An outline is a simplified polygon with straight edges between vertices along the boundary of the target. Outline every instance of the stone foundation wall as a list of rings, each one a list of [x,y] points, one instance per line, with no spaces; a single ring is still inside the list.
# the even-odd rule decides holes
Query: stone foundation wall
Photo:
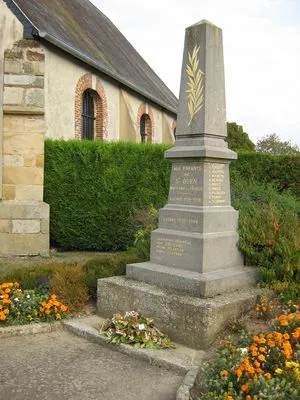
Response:
[[[4,82],[3,105],[3,135],[2,158],[2,200],[0,204],[0,256],[23,255],[47,255],[49,251],[49,206],[43,202],[44,164],[44,143],[45,131],[44,108],[44,54],[37,41],[21,40],[14,44],[13,48],[4,51]]]

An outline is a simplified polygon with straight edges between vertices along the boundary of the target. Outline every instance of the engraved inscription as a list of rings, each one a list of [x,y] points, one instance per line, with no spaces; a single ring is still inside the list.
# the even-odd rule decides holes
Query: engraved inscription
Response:
[[[182,224],[186,225],[186,224],[194,226],[198,226],[199,224],[199,220],[192,218],[171,217],[170,217],[164,217],[163,220],[164,223],[169,224],[176,224],[174,225]]]
[[[209,203],[213,204],[218,205],[226,203],[226,193],[224,188],[225,178],[225,164],[210,163],[209,166],[209,183],[208,187]]]
[[[191,245],[191,241],[183,239],[172,238],[162,237],[158,237],[156,241],[156,246],[155,253],[157,254],[158,258],[162,256],[171,256],[182,257],[187,250],[188,252]]]
[[[173,167],[171,180],[169,197],[169,201],[181,202],[182,204],[189,203],[200,205],[202,202],[202,196],[201,196],[203,188],[202,189],[201,179],[202,165],[199,165],[199,163],[195,163],[183,164],[174,164]]]

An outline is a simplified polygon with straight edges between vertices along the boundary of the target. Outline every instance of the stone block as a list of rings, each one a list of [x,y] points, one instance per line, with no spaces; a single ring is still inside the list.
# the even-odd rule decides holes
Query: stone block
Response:
[[[44,173],[43,168],[31,167],[14,167],[16,168],[10,167],[3,167],[3,184],[26,185],[43,185]]]
[[[25,118],[24,125],[24,133],[31,133],[29,134],[38,133],[44,133],[45,131],[45,122],[43,117],[29,117]]]
[[[41,185],[17,185],[15,191],[15,198],[16,200],[27,201],[43,201],[43,186]]]
[[[6,105],[20,105],[24,103],[24,89],[19,87],[4,87],[4,93],[3,104]]]
[[[26,90],[25,101],[26,106],[32,107],[43,108],[44,106],[44,90],[42,89],[35,88],[31,88]]]
[[[50,231],[50,223],[49,219],[43,219],[41,222],[41,233],[43,233],[48,234]]]
[[[44,78],[30,75],[21,75],[9,74],[5,74],[4,77],[4,84],[6,85],[21,86],[30,86],[39,88],[43,88],[44,86]]]
[[[5,136],[7,136],[18,133],[23,133],[24,131],[24,127],[25,119],[27,119],[23,116],[21,116],[13,115],[14,116],[8,115],[4,115],[3,122],[3,132]]]
[[[45,234],[14,234],[0,233],[0,241],[1,245],[0,250],[0,254],[2,257],[17,256],[34,256],[38,255],[45,256],[49,256],[49,235]]]
[[[7,57],[4,61],[4,73],[20,74],[23,73],[23,64],[22,60],[16,60],[8,58]]]
[[[204,273],[200,273],[154,264],[150,262],[143,262],[145,263],[130,264],[126,266],[126,277],[145,282],[172,290],[177,293],[180,292],[193,296],[200,297],[212,297],[221,294],[255,286],[258,281],[259,276],[257,268],[240,266],[229,269],[225,269]]]
[[[49,205],[43,202],[29,201],[0,201],[0,219],[9,219],[13,220],[22,219],[49,219]]]
[[[4,154],[3,157],[3,166],[8,167],[20,167],[24,166],[24,160],[23,156],[16,154],[12,155],[8,155]]]
[[[9,49],[7,49],[4,51],[4,55],[5,59],[23,59],[23,50],[15,47],[16,48]]]
[[[151,254],[150,258],[153,263],[181,269],[202,273],[236,266],[243,265],[243,258],[237,247],[238,235],[236,231],[209,233],[188,232],[182,231],[170,230],[159,228],[151,233]]]
[[[3,200],[15,200],[16,194],[16,186],[14,185],[5,185],[5,183],[2,187],[3,191],[2,192]],[[1,219],[1,214],[0,217]]]
[[[0,218],[0,233],[10,233],[11,231],[12,225],[11,220],[1,220]]]
[[[43,76],[45,71],[44,62],[45,61],[32,61],[31,63],[32,69],[32,73],[37,76]]]
[[[27,167],[32,167],[36,166],[35,159],[35,157],[29,157],[25,156],[24,159],[24,166]]]
[[[12,233],[17,234],[29,234],[40,233],[40,220],[13,220],[12,223]]]
[[[5,135],[3,141],[3,153],[7,155],[11,155],[16,154],[18,155],[29,156],[29,158],[40,155],[44,153],[44,135],[36,133],[36,134],[25,135],[19,134],[12,135],[8,136]]]
[[[37,51],[30,50],[27,50],[26,55],[27,59],[31,61],[43,61],[45,57],[46,56],[42,53]]]
[[[97,307],[99,315],[106,318],[110,317],[117,312],[123,312],[131,310],[137,310],[147,317],[154,318],[156,325],[165,333],[169,335],[171,339],[188,347],[196,349],[206,349],[216,338],[218,333],[222,329],[231,321],[236,319],[244,313],[250,310],[256,303],[259,290],[254,288],[248,290],[221,295],[211,299],[203,299],[179,294],[151,285],[131,280],[124,277],[112,277],[114,278],[98,279],[98,290]]]

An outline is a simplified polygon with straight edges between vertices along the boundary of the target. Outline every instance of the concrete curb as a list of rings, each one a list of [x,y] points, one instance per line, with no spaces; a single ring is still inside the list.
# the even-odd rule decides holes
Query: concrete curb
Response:
[[[34,323],[27,325],[18,325],[14,326],[0,327],[0,338],[5,338],[18,336],[29,335],[33,335],[37,334],[48,333],[60,330],[62,329],[62,325],[61,322],[54,322],[52,323]]]
[[[190,400],[191,391],[195,385],[195,382],[199,372],[199,367],[183,358],[177,358],[173,356],[170,350],[158,350],[160,351],[145,349],[136,349],[131,346],[122,344],[118,345],[110,344],[107,338],[100,335],[98,330],[93,327],[76,320],[67,320],[62,322],[63,326],[69,331],[88,340],[98,344],[107,346],[114,351],[118,351],[129,356],[143,360],[153,365],[178,372],[184,375],[183,381],[177,391],[176,400]]]

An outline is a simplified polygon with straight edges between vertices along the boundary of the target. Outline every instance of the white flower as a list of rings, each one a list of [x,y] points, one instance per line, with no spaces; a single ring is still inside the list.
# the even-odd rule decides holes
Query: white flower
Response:
[[[17,297],[15,298],[14,299],[15,302],[19,302],[19,300]]]
[[[28,293],[26,296],[27,299],[30,299],[30,295]]]
[[[247,348],[240,348],[240,351],[242,355],[244,355],[248,353],[248,352]]]
[[[139,324],[138,328],[140,331],[145,330],[145,325],[143,324]]]

